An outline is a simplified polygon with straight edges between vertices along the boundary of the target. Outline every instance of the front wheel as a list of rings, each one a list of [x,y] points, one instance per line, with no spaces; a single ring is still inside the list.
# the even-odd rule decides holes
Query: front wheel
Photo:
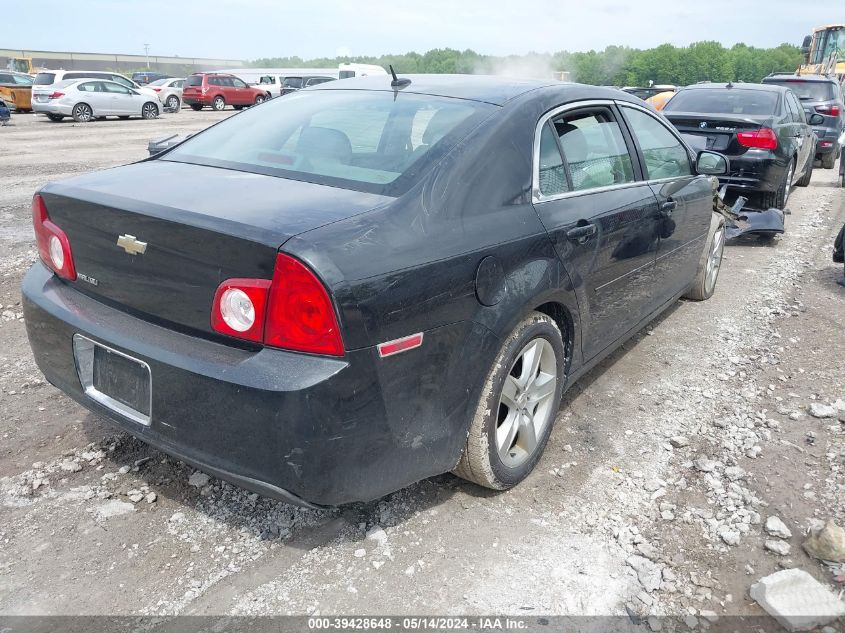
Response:
[[[777,190],[773,192],[766,192],[761,197],[761,205],[764,209],[773,207],[781,210],[785,209],[791,192],[792,183],[795,171],[795,160],[793,159],[789,164],[779,185]]]
[[[254,103],[255,105],[259,105],[265,101],[267,96],[263,95],[258,95],[260,96],[257,96]]]
[[[159,109],[157,105],[151,102],[146,102],[142,107],[141,114],[142,118],[148,120],[157,118],[159,115]]]
[[[180,103],[179,102],[179,98],[175,95],[170,95],[166,100],[165,105],[168,109],[174,112],[178,111]]]
[[[726,236],[724,219],[721,215],[713,214],[707,242],[699,264],[695,280],[685,295],[685,298],[697,301],[707,300],[714,294],[719,273],[721,266]]]
[[[837,157],[835,152],[832,152],[822,155],[821,162],[822,167],[826,169],[833,169],[835,165],[836,159]]]
[[[93,112],[91,107],[87,104],[83,103],[79,103],[72,109],[72,116],[75,122],[90,122],[93,117]]]
[[[808,187],[811,181],[814,168],[814,160],[812,155],[807,161],[804,171],[801,178],[797,181],[796,186],[803,187]]]
[[[222,96],[218,96],[213,99],[212,108],[216,111],[222,111],[225,107],[225,101]]]
[[[491,489],[504,490],[513,487],[525,479],[539,461],[549,437],[557,413],[564,384],[565,348],[562,334],[555,321],[545,313],[533,312],[519,323],[504,343],[486,377],[461,459],[453,471],[457,476]]]

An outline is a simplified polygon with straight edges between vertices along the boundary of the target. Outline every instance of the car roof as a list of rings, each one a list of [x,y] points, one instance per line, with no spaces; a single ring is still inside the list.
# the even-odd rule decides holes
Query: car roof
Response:
[[[763,79],[764,82],[775,79],[780,80],[801,81],[822,82],[826,82],[838,84],[837,80],[828,76],[815,74],[797,75],[793,73],[777,73],[768,76]]]
[[[400,92],[465,99],[485,102],[500,106],[525,93],[548,86],[564,86],[577,84],[566,84],[555,79],[540,80],[481,75],[435,74],[399,74],[399,79],[410,79],[411,83],[404,88],[400,88]],[[340,81],[327,82],[314,87],[313,90],[392,90],[391,83],[393,77],[389,75],[375,75],[344,79]]]
[[[772,92],[777,92],[781,93],[790,89],[779,85],[747,83],[737,82],[739,83],[715,83],[695,84],[683,88],[684,91],[691,90],[725,89],[728,90],[748,90]]]

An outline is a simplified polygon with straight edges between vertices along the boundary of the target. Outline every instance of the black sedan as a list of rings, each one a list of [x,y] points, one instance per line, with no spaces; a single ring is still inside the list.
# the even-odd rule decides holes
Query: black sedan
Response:
[[[761,207],[784,209],[793,186],[807,186],[811,181],[816,139],[811,125],[815,124],[812,115],[809,124],[802,107],[792,91],[781,85],[739,84],[699,84],[682,89],[663,107],[663,113],[682,133],[700,137],[703,147],[725,154],[730,160],[731,172],[720,180],[735,193],[759,195]]]
[[[33,198],[33,217],[41,256],[22,283],[26,324],[36,362],[49,381],[84,405],[156,447],[210,473],[267,495],[311,506],[370,500],[427,477],[449,471],[489,488],[506,489],[525,479],[543,453],[565,389],[679,297],[704,300],[714,293],[724,242],[724,224],[713,211],[711,175],[726,172],[726,159],[712,152],[693,153],[667,121],[636,98],[612,89],[481,77],[413,76],[399,80],[371,77],[327,83],[240,113],[145,161],[46,185]]]

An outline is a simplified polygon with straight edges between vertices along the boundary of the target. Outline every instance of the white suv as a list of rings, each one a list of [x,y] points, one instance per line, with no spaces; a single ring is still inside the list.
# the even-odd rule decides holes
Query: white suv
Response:
[[[52,70],[39,72],[34,81],[34,87],[42,86],[49,86],[64,80],[83,79],[101,79],[116,82],[130,89],[137,91],[142,94],[153,97],[158,101],[158,94],[153,90],[147,87],[141,87],[135,82],[121,74],[105,71],[67,70]]]

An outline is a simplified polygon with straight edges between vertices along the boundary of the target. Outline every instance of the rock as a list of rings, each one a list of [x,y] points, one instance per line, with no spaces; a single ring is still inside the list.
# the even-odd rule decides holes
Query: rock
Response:
[[[689,629],[695,629],[698,625],[698,621],[695,616],[691,614],[687,614],[683,619],[684,622]]]
[[[745,478],[747,474],[745,470],[740,467],[736,466],[729,466],[731,467],[726,467],[724,471],[725,477],[731,481],[737,481]]]
[[[640,554],[646,558],[653,560],[658,557],[658,553],[655,547],[648,543],[644,541],[637,544],[636,547]]]
[[[366,556],[367,551],[363,548],[360,548],[355,550],[354,555],[357,558],[362,558]]]
[[[771,516],[766,519],[765,530],[771,536],[781,538],[791,538],[792,534],[789,529],[779,517],[775,516]]]
[[[714,611],[708,610],[699,610],[699,616],[703,618],[712,623],[718,622],[719,617]]]
[[[61,462],[60,467],[62,471],[74,473],[82,470],[82,466],[78,461],[72,460],[65,460]]]
[[[144,498],[144,494],[137,490],[130,490],[127,494],[128,498],[134,503],[138,503]]]
[[[673,436],[670,440],[670,444],[675,448],[681,448],[689,446],[689,440],[687,437],[678,435],[680,436]]]
[[[415,569],[414,565],[412,565],[406,568],[404,573],[409,576],[413,575],[415,573]]]
[[[366,532],[366,539],[375,541],[382,545],[387,544],[388,536],[384,530],[379,526],[375,526]]]
[[[145,499],[148,504],[151,504],[157,501],[157,493],[153,492],[151,492],[146,495]]]
[[[832,406],[819,403],[811,403],[809,410],[810,415],[816,418],[829,418],[837,416],[837,409]]]
[[[695,468],[701,472],[709,473],[714,471],[716,467],[716,462],[707,458],[703,456],[699,456],[694,462]]]
[[[109,500],[97,507],[96,514],[99,519],[105,519],[129,513],[134,512],[135,508],[133,504],[117,500]]]
[[[776,539],[769,539],[764,542],[764,548],[769,551],[781,556],[785,556],[789,555],[791,548],[790,544],[782,540]]]
[[[803,546],[807,553],[811,556],[818,559],[836,562],[845,562],[845,530],[834,523],[834,520],[829,520],[821,530],[814,530],[808,538],[804,541]]]
[[[718,532],[719,537],[728,545],[734,546],[740,544],[740,533],[736,531],[732,530],[726,526],[722,526]]]
[[[626,559],[626,563],[634,569],[640,582],[646,591],[651,592],[655,591],[660,587],[662,576],[661,568],[656,564],[647,558],[637,555],[632,555]]]
[[[772,574],[761,579],[750,587],[750,596],[768,613],[789,631],[806,631],[822,626],[839,617],[845,616],[845,604],[830,591],[806,572],[799,569],[787,569]]]
[[[119,474],[126,474],[130,471],[131,467],[127,465],[123,465],[125,466],[120,467],[118,471]]]
[[[188,483],[190,485],[198,488],[202,488],[209,484],[210,479],[209,475],[199,471],[195,471],[189,478]]]

